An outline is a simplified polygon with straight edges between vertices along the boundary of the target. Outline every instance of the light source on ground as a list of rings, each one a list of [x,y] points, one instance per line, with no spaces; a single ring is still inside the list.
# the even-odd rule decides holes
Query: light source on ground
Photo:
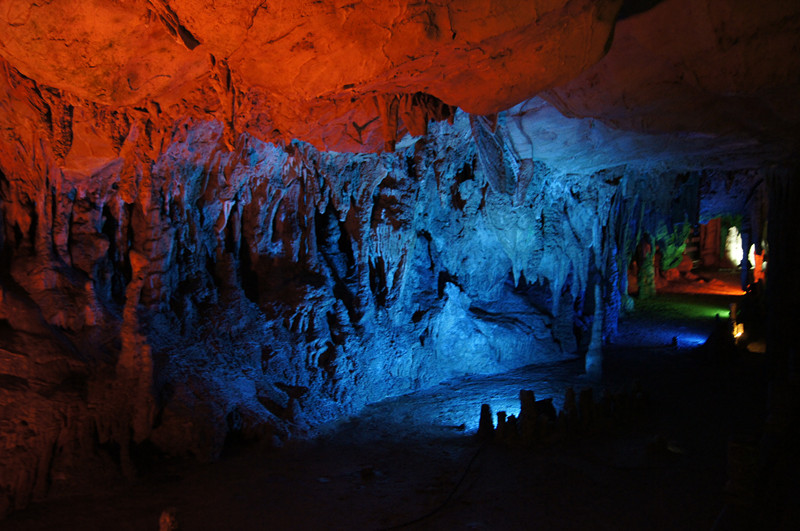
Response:
[[[744,327],[743,323],[734,323],[733,332],[733,336],[737,341],[743,336],[744,332]]]
[[[708,339],[705,335],[697,333],[689,332],[688,333],[684,332],[677,336],[677,344],[676,346],[680,348],[695,347],[702,345]]]

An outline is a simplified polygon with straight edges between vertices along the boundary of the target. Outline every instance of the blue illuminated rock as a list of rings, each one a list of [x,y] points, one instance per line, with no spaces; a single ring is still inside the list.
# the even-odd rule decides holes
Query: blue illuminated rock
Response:
[[[551,362],[577,355],[591,343],[593,364],[600,366],[601,330],[611,330],[627,286],[614,280],[613,268],[624,271],[637,239],[618,224],[671,227],[668,216],[641,218],[642,206],[660,213],[656,196],[672,204],[676,181],[670,174],[648,175],[649,187],[642,186],[643,173],[622,168],[595,173],[569,173],[522,155],[504,114],[494,131],[459,111],[452,124],[431,123],[428,137],[401,139],[393,155],[322,153],[299,141],[282,148],[243,135],[229,152],[222,124],[188,119],[177,122],[136,111],[128,117],[129,131],[95,178],[62,169],[46,142],[18,159],[2,158],[6,238],[2,252],[13,282],[25,303],[4,302],[2,317],[18,330],[20,318],[40,320],[39,341],[1,347],[37,360],[49,343],[60,345],[50,354],[67,368],[61,374],[36,365],[9,394],[7,417],[27,417],[25,403],[44,381],[77,378],[86,382],[77,404],[53,402],[55,409],[78,407],[77,413],[51,425],[35,424],[25,451],[4,458],[0,465],[28,493],[45,479],[20,479],[26,460],[43,460],[44,470],[71,470],[72,459],[42,453],[54,437],[118,444],[122,468],[133,474],[129,447],[147,441],[163,451],[213,461],[231,438],[276,444],[381,398],[428,386],[465,373],[494,373],[532,363]],[[36,133],[37,121],[16,122]],[[33,179],[29,167],[42,164]]]

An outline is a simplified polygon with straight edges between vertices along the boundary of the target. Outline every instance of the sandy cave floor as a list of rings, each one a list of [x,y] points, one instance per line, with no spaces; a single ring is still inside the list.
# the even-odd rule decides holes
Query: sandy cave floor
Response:
[[[202,466],[173,461],[160,462],[143,469],[139,479],[126,485],[109,486],[36,504],[0,523],[8,531],[45,529],[118,530],[158,529],[159,514],[167,507],[175,507],[182,530],[241,529],[475,529],[711,529],[727,500],[725,492],[728,441],[756,441],[760,435],[766,400],[764,355],[744,351],[732,357],[717,357],[698,346],[713,332],[717,312],[724,321],[738,281],[731,273],[712,280],[681,281],[666,288],[656,299],[637,303],[637,311],[621,320],[619,337],[605,349],[604,378],[593,389],[625,390],[637,379],[647,397],[644,413],[636,420],[572,440],[543,444],[531,449],[478,442],[474,436],[481,403],[489,403],[495,411],[519,412],[518,390],[533,389],[538,399],[551,397],[560,410],[565,389],[591,386],[582,373],[582,359],[529,367],[494,376],[465,376],[429,389],[368,406],[360,415],[326,427],[317,439],[274,450],[239,449],[228,453],[219,463]]]

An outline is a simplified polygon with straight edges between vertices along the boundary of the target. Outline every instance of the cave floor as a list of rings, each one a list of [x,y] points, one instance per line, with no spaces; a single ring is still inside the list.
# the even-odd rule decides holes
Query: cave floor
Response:
[[[604,377],[593,389],[621,390],[638,380],[647,397],[644,413],[635,421],[569,440],[527,448],[478,442],[474,435],[481,403],[516,414],[519,389],[533,389],[538,398],[551,397],[560,409],[566,387],[582,388],[592,384],[582,376],[582,360],[575,359],[556,364],[532,366],[495,376],[463,376],[430,389],[368,406],[360,415],[323,428],[316,439],[275,450],[233,449],[218,463],[203,466],[173,461],[160,462],[143,469],[138,479],[126,485],[108,486],[38,503],[4,521],[4,529],[157,529],[160,512],[167,507],[175,507],[182,530],[219,529],[711,529],[725,504],[726,464],[729,441],[754,441],[760,434],[766,396],[763,355],[745,351],[722,358],[696,346],[713,332],[717,312],[724,321],[736,290],[715,292],[711,282],[696,281],[667,287],[655,300],[638,302],[637,311],[621,320],[619,337],[605,349]],[[691,285],[707,288],[703,294],[686,293]],[[713,280],[727,286],[731,279]]]

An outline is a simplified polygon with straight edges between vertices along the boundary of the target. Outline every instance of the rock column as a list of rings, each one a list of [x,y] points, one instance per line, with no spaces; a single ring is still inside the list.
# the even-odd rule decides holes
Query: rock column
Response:
[[[638,274],[637,278],[639,290],[639,299],[646,299],[654,297],[656,293],[654,261],[655,250],[649,236],[646,235],[640,244],[638,260],[639,264]]]
[[[768,235],[769,245],[769,265],[767,273],[767,351],[770,359],[771,383],[769,411],[771,420],[777,422],[792,410],[789,400],[788,391],[797,374],[797,298],[800,293],[800,276],[797,272],[797,250],[800,246],[800,211],[797,207],[800,196],[800,185],[797,181],[798,176],[787,171],[780,171],[771,175],[768,181],[769,193]]]
[[[603,309],[602,290],[599,282],[594,285],[594,298],[595,304],[590,343],[586,354],[585,363],[586,374],[593,379],[599,379],[602,374],[602,355]]]
[[[769,265],[767,273],[767,351],[770,375],[768,399],[768,412],[761,445],[762,468],[766,486],[764,514],[775,515],[765,526],[778,526],[780,515],[790,513],[791,495],[787,492],[795,482],[797,471],[796,460],[793,456],[797,443],[797,417],[800,401],[797,366],[797,297],[800,292],[800,277],[796,270],[797,249],[800,244],[800,231],[796,228],[800,222],[800,212],[797,208],[800,192],[796,168],[794,172],[777,171],[768,177],[769,210],[768,218]]]

